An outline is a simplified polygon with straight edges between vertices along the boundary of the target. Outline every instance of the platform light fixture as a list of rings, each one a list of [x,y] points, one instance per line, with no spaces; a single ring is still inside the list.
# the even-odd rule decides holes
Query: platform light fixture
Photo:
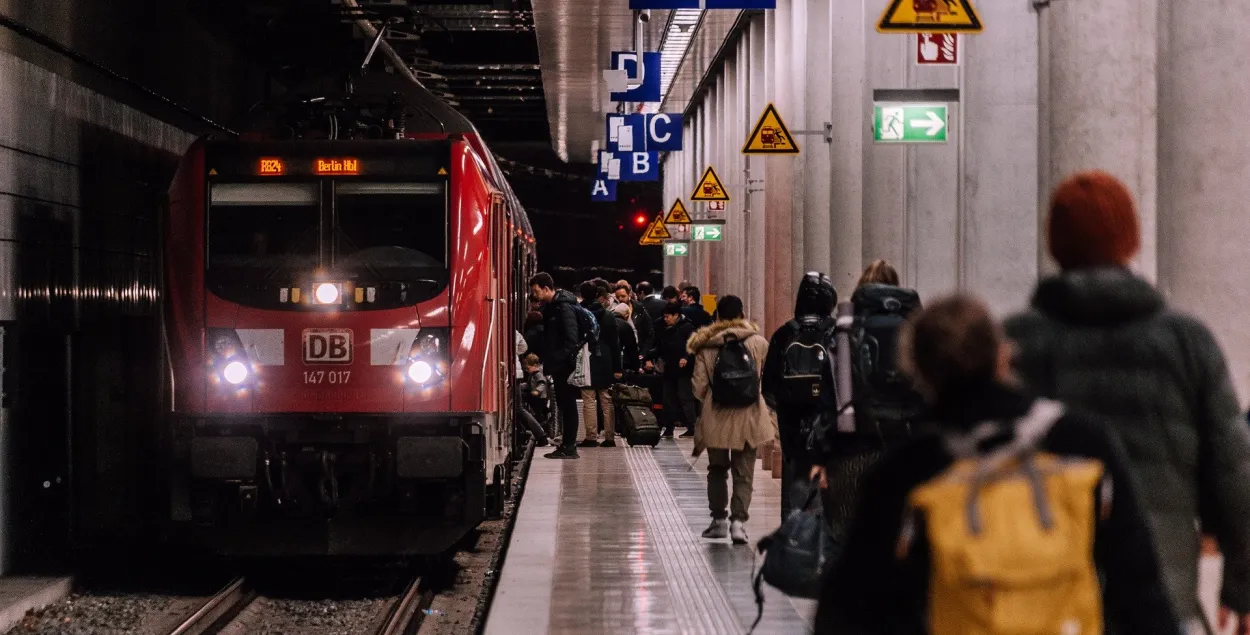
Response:
[[[661,104],[665,101],[679,68],[686,54],[698,25],[703,16],[704,9],[675,9],[670,14],[667,26],[662,38],[659,49],[661,56]]]

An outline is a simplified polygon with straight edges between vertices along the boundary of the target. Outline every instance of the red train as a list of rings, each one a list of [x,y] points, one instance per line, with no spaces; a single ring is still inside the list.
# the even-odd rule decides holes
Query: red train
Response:
[[[173,396],[168,444],[171,522],[175,533],[217,553],[235,555],[412,555],[442,552],[502,505],[509,489],[514,440],[512,421],[515,331],[522,325],[527,278],[535,268],[534,241],[528,219],[489,150],[468,120],[414,82],[379,73],[350,84],[303,91],[257,109],[238,139],[201,139],[185,154],[170,189],[164,253],[166,342]]]

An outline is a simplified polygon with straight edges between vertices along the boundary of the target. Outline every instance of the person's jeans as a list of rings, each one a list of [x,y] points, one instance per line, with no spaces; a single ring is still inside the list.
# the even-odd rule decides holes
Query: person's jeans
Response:
[[[568,449],[575,449],[577,441],[579,422],[577,400],[580,393],[579,387],[569,385],[568,381],[572,373],[572,368],[566,371],[562,369],[558,372],[553,372],[552,376],[557,405],[562,419],[562,436],[561,447]]]
[[[692,377],[682,374],[665,375],[663,379],[663,410],[666,421],[665,427],[666,433],[671,434],[680,419],[688,429],[693,430],[697,418],[696,401],[693,394]]]
[[[796,483],[808,482],[813,464],[804,454],[796,452],[794,456],[783,453],[783,459],[781,485],[781,519],[783,523],[795,508],[803,504],[805,500],[794,500],[794,491]]]
[[[582,388],[580,393],[582,401],[582,411],[585,435],[586,440],[595,440],[598,436],[598,423],[595,413],[597,403],[602,414],[603,419],[604,441],[612,441],[615,437],[614,405],[611,396],[611,391],[607,389]]]
[[[741,450],[708,449],[708,457],[709,461],[707,483],[709,506],[713,519],[723,519],[727,517],[733,520],[746,522],[749,518],[749,509],[753,492],[753,482],[757,452],[755,448],[748,447]],[[727,478],[732,470],[732,499],[727,482]]]

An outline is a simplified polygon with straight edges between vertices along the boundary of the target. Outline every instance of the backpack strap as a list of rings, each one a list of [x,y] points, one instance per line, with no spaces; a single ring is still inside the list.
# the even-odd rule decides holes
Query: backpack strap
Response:
[[[1064,413],[1063,405],[1050,400],[1038,399],[1033,404],[1028,413],[1015,423],[1015,437],[1012,442],[992,452],[984,458],[979,460],[972,478],[968,501],[966,506],[968,525],[973,535],[979,535],[982,529],[978,500],[979,488],[994,479],[1004,464],[1014,459],[1019,460],[1024,474],[1029,483],[1042,526],[1049,530],[1053,524],[1053,514],[1046,496],[1043,480],[1035,460],[1035,455],[1041,442]]]

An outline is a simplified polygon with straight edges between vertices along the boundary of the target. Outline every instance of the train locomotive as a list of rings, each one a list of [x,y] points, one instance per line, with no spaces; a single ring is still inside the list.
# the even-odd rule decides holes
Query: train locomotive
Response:
[[[218,554],[244,556],[391,556],[441,553],[502,506],[508,493],[516,441],[512,426],[515,338],[524,316],[526,279],[535,269],[535,243],[529,221],[487,146],[467,119],[409,78],[380,73],[343,81],[338,79],[288,93],[254,110],[237,138],[203,137],[184,155],[169,191],[164,247],[164,325],[170,398],[165,440],[169,501],[167,534]]]

